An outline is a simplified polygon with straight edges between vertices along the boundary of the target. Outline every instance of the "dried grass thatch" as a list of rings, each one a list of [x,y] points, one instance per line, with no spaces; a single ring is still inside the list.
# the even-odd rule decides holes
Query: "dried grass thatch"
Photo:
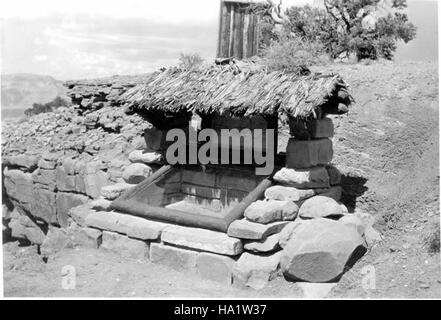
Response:
[[[348,93],[346,83],[337,75],[312,74],[304,76],[281,71],[270,72],[263,66],[257,63],[233,61],[226,65],[213,65],[207,68],[184,70],[175,67],[151,74],[145,81],[125,93],[121,98],[123,102],[127,104],[128,110],[133,112],[146,111],[158,111],[176,113],[184,111],[191,111],[201,114],[217,112],[224,115],[244,116],[285,114],[292,117],[312,117],[316,118],[320,107],[332,108],[337,109],[339,104],[349,105],[352,99]]]

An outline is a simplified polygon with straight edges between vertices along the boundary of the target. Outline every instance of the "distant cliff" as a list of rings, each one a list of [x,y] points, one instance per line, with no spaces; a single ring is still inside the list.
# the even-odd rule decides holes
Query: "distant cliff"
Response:
[[[63,87],[62,82],[55,79],[49,76],[32,74],[10,74],[6,75],[1,75],[1,108],[2,118],[12,118],[22,116],[25,109],[32,107],[32,103],[46,103],[52,100],[57,96],[59,96],[67,100],[65,87]]]

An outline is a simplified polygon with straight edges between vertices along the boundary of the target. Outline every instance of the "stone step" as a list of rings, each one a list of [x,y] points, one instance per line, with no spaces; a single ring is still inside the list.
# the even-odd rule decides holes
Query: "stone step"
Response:
[[[227,233],[229,236],[241,239],[260,240],[266,239],[266,237],[272,234],[280,232],[288,223],[288,221],[283,221],[266,224],[262,224],[249,221],[245,219],[237,220],[231,223],[228,229]]]
[[[239,239],[230,237],[225,233],[203,229],[169,225],[163,230],[161,236],[161,240],[166,243],[172,244],[178,246],[220,254],[234,256],[240,254],[243,250],[242,242]]]

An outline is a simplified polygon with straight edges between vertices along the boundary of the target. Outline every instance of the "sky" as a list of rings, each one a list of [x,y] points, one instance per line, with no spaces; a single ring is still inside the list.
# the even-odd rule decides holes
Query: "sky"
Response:
[[[73,1],[59,0],[4,0],[0,2],[1,73],[32,73],[49,75],[61,80],[85,78],[93,78],[118,74],[133,74],[149,72],[161,67],[176,64],[179,54],[197,52],[208,61],[214,58],[216,49],[219,8],[219,0],[164,0],[160,1],[144,0],[77,0]],[[405,46],[400,45],[396,56],[398,60],[437,60],[437,17],[436,2],[427,0],[409,0],[409,17],[418,27],[417,39]],[[284,0],[284,6],[294,5],[317,4],[321,0]]]

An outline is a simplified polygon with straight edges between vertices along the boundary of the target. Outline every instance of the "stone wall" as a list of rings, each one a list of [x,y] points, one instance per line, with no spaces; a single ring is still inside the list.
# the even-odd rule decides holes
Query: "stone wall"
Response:
[[[41,243],[41,237],[34,237],[34,232],[26,232],[31,226],[36,230],[47,232],[48,226],[67,226],[67,212],[71,208],[100,197],[102,187],[117,182],[122,182],[124,167],[130,164],[128,156],[132,150],[145,148],[143,131],[152,126],[136,115],[126,115],[117,98],[143,77],[113,77],[105,79],[90,81],[79,81],[67,83],[73,104],[70,108],[62,107],[53,112],[40,114],[24,119],[5,122],[2,129],[2,178],[4,211],[8,213],[3,215],[3,224],[10,227],[13,236],[24,238],[36,243]]]

